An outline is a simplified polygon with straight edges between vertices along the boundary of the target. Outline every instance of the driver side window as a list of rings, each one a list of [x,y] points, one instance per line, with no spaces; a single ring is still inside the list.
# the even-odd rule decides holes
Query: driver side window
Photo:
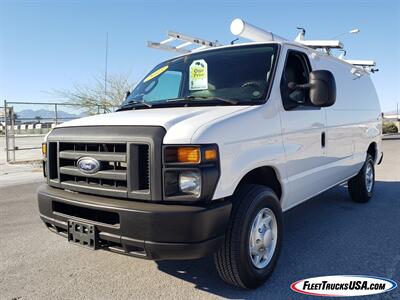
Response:
[[[289,85],[302,84],[307,84],[309,81],[309,74],[311,71],[311,67],[308,58],[305,53],[299,52],[300,51],[289,50],[287,55],[285,67],[282,75],[281,84],[281,93],[283,104],[285,110],[289,110],[298,107],[313,106],[310,101],[309,96],[309,89],[300,89]]]

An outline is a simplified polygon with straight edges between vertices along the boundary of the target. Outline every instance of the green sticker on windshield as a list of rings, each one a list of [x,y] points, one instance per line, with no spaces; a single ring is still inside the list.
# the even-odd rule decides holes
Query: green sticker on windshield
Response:
[[[202,59],[200,60],[194,60],[190,66],[189,71],[189,90],[204,90],[208,89],[208,72],[206,60]]]

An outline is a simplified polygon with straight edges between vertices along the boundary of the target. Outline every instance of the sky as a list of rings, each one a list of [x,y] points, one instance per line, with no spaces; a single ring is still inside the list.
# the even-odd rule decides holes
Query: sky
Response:
[[[356,35],[347,34],[341,37],[347,51],[347,59],[375,59],[380,72],[371,75],[381,102],[382,110],[386,112],[396,110],[396,103],[400,101],[400,1],[392,0],[343,0],[327,1],[320,0],[276,1],[207,1],[148,0],[144,1],[63,1],[53,0],[32,1],[0,0],[0,100],[38,102],[52,102],[62,100],[54,96],[53,90],[71,89],[74,83],[89,84],[95,76],[103,76],[105,67],[105,44],[107,32],[109,37],[108,62],[108,73],[129,75],[132,81],[138,81],[156,64],[173,56],[173,53],[147,48],[147,40],[162,41],[168,29],[211,40],[216,39],[225,44],[236,38],[230,32],[229,26],[233,19],[239,17],[253,24],[291,40],[297,35],[297,26],[305,27],[307,39],[326,39],[359,27],[360,33]]]

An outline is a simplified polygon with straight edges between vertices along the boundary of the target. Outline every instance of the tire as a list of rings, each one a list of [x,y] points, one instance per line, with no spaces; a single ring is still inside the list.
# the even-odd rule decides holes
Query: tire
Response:
[[[248,289],[253,289],[258,287],[264,283],[272,272],[276,264],[280,252],[283,230],[282,210],[277,196],[271,189],[260,185],[244,185],[239,187],[232,197],[233,208],[224,243],[220,250],[214,254],[214,261],[218,272],[221,278],[228,283],[240,287]],[[250,242],[254,245],[252,253],[262,253],[266,256],[260,260],[257,268],[253,260],[256,261],[262,256],[250,255]],[[256,217],[260,215],[261,219],[256,224]],[[249,233],[253,233],[252,238]],[[253,226],[258,224],[261,226]],[[258,227],[260,231],[256,230]]]
[[[365,203],[369,201],[372,197],[375,183],[375,178],[374,161],[371,155],[367,154],[366,160],[362,168],[359,173],[348,181],[348,189],[351,199],[355,202],[361,203]]]

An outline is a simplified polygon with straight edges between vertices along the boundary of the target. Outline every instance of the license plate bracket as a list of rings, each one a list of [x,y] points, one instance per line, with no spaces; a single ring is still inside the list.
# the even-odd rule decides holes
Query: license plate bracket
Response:
[[[80,222],[73,220],[68,220],[68,241],[70,242],[93,250],[97,249],[97,238],[96,229],[94,225],[89,224]]]

